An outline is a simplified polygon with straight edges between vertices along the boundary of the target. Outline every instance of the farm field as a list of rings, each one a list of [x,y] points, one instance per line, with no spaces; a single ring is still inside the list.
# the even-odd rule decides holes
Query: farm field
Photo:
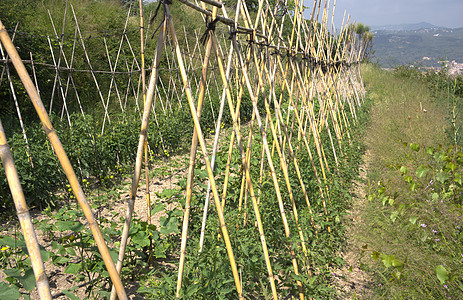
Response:
[[[136,3],[80,1],[37,2],[24,8],[10,0],[0,4],[0,19],[7,30],[0,31],[3,74],[0,83],[0,158],[0,299],[174,299],[327,299],[458,298],[463,295],[461,165],[460,111],[463,84],[461,78],[449,78],[442,74],[424,74],[403,66],[389,73],[365,61],[370,40],[347,22],[332,35],[331,6],[315,1],[311,9],[314,19],[304,19],[302,3],[269,2],[231,4],[176,2],[149,3],[140,10]]]

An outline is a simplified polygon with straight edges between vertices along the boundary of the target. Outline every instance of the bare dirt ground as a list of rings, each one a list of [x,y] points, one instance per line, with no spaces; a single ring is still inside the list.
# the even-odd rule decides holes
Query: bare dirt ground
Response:
[[[371,278],[360,267],[361,244],[356,240],[355,236],[356,228],[363,222],[360,216],[360,212],[366,200],[365,185],[367,171],[371,157],[371,156],[368,150],[363,157],[363,163],[360,169],[360,180],[353,185],[355,196],[351,210],[348,213],[347,218],[349,222],[346,235],[347,245],[346,251],[342,254],[346,265],[341,269],[335,270],[333,273],[335,276],[341,299],[368,299],[372,297],[372,293],[369,288]]]

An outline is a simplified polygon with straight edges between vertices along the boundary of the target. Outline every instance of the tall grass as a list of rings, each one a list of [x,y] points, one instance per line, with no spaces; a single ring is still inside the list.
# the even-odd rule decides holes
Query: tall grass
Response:
[[[369,95],[375,102],[371,111],[371,122],[366,135],[366,142],[368,150],[368,176],[366,180],[368,198],[361,216],[363,224],[358,227],[357,238],[366,245],[362,261],[365,270],[372,275],[371,288],[373,292],[373,298],[396,299],[455,299],[463,297],[462,282],[458,279],[463,275],[461,246],[463,241],[460,194],[453,192],[462,186],[456,180],[452,180],[459,171],[459,164],[456,150],[452,148],[448,149],[446,145],[454,145],[446,133],[450,127],[447,99],[437,99],[427,85],[423,76],[412,70],[403,69],[395,72],[387,72],[368,64],[364,69],[365,83],[369,91]],[[438,277],[439,270],[444,270],[442,276]],[[456,167],[449,169],[449,164]]]

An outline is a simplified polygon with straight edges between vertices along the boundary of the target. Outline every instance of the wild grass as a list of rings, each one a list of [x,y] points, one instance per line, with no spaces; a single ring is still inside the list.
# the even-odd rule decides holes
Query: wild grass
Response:
[[[463,256],[461,248],[462,239],[461,202],[459,194],[455,195],[452,191],[462,185],[451,179],[457,168],[447,173],[446,164],[452,163],[457,165],[456,150],[445,146],[451,144],[446,131],[449,127],[447,106],[444,99],[436,100],[423,81],[413,76],[403,76],[382,70],[372,65],[366,65],[363,70],[365,83],[375,103],[371,110],[371,121],[365,137],[368,151],[368,176],[366,180],[368,198],[361,216],[363,223],[356,234],[358,239],[365,244],[362,261],[363,268],[372,276],[371,287],[374,299],[441,299],[445,298],[454,299],[463,297],[462,283],[457,278],[461,278]],[[443,266],[449,281],[439,279],[437,275]],[[449,174],[449,179],[443,178],[438,174]],[[451,197],[445,196],[448,192],[453,193]],[[421,171],[427,170],[424,175]]]

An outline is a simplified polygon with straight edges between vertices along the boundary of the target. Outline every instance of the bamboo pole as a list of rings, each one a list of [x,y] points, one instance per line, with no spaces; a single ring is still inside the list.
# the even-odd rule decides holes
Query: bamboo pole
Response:
[[[192,193],[195,163],[198,143],[198,132],[195,126],[193,134],[190,152],[190,156],[185,197],[186,199],[183,220],[179,266],[177,285],[176,297],[179,298],[182,283],[185,259],[185,254],[189,221]],[[207,82],[207,70],[212,47],[212,42],[209,37],[206,47],[206,51],[203,63],[200,85],[200,89],[197,102],[197,113],[198,123],[200,119],[205,94]],[[186,91],[187,86],[184,85]],[[216,8],[214,8],[215,12]]]
[[[61,93],[61,94],[63,101],[63,107],[61,115],[61,120],[63,119],[63,115],[64,111],[66,112],[67,120],[70,128],[71,127],[72,127],[68,109],[67,108],[66,98],[65,94],[63,90],[63,86],[61,82],[61,79],[59,75],[59,65],[60,61],[56,62],[51,43],[49,36],[47,38],[50,49],[51,54],[55,68],[56,72],[55,76],[55,83],[58,82],[58,87]],[[52,97],[54,92],[53,90],[52,95]]]
[[[76,25],[76,29],[78,33],[81,45],[85,55],[86,61],[90,68],[91,74],[98,92],[99,97],[102,102],[105,112],[105,114],[103,120],[102,128],[101,132],[103,133],[105,124],[106,118],[108,119],[108,123],[110,123],[110,118],[108,113],[108,109],[105,103],[100,87],[96,78],[96,76],[89,58],[87,50],[85,46],[84,40],[82,36],[75,12],[72,3],[71,5],[71,9],[73,13],[74,18]]]
[[[127,299],[127,297],[103,237],[81,187],[62,145],[51,123],[40,98],[16,50],[1,21],[0,22],[0,39],[6,50],[11,58],[19,76],[24,85],[27,92],[32,101],[46,133],[61,164],[68,179],[74,194],[80,205],[87,219],[88,223],[112,281],[116,288],[117,293],[120,299]]]
[[[125,254],[125,249],[127,245],[136,195],[137,193],[141,170],[145,142],[147,138],[147,133],[152,101],[153,99],[154,89],[156,85],[159,72],[159,66],[162,56],[165,40],[166,20],[164,19],[159,32],[158,42],[149,81],[149,86],[146,95],[146,100],[144,104],[144,108],[139,140],[137,149],[137,153],[133,178],[128,203],[127,211],[121,238],[121,242],[119,252],[117,264],[117,271],[120,275]],[[111,295],[111,300],[115,299],[114,286]]]
[[[60,47],[60,52],[63,58],[65,63],[68,70],[72,69],[72,64],[73,64],[76,45],[77,37],[77,27],[75,30],[72,52],[71,56],[71,60],[69,63],[66,57],[63,47],[63,42],[58,36],[54,22],[50,12],[48,11],[49,16],[55,36],[58,41],[59,49]],[[73,79],[72,72],[68,72],[65,96],[68,92],[69,83],[71,83],[73,87],[80,110],[85,121],[86,117],[82,107],[79,95]],[[62,34],[64,34],[64,27],[65,23],[63,18],[63,25]],[[65,16],[67,12],[67,1],[66,3]],[[34,66],[33,62],[31,57],[32,66]],[[40,95],[39,91],[37,85],[37,90]],[[90,137],[91,135],[90,131],[89,133]],[[92,137],[92,143],[94,142]]]
[[[144,38],[144,28],[143,5],[143,0],[139,0],[140,37],[140,43],[141,65],[141,70],[142,86],[144,105],[146,102],[146,95],[145,62],[145,50],[144,45],[145,47]],[[148,152],[148,142],[146,137],[144,144],[145,181],[146,188],[145,192],[147,208],[147,216],[148,224],[151,224],[151,209],[150,198],[149,179],[149,175]],[[150,249],[151,252],[151,246]]]
[[[39,245],[26,202],[10,148],[7,141],[2,124],[0,119],[0,156],[14,201],[17,214],[22,230],[24,238],[34,273],[36,282],[37,290],[41,300],[52,299],[51,294],[49,289],[49,285],[40,251]]]
[[[253,103],[253,108],[256,114],[257,120],[261,133],[263,141],[263,145],[265,148],[267,156],[268,164],[271,170],[272,178],[275,188],[279,205],[280,211],[282,217],[285,230],[285,234],[288,239],[290,235],[289,227],[284,209],[278,182],[272,160],[272,157],[267,143],[266,134],[263,130],[262,123],[258,111],[257,104],[257,100],[254,95],[251,85],[249,77],[247,73],[246,68],[238,50],[238,46],[235,39],[233,39],[235,50],[237,54],[238,60],[242,69],[243,75],[245,79],[247,88]],[[299,273],[298,267],[294,251],[290,245],[290,249],[292,259],[293,267],[295,274],[298,275]],[[296,282],[298,287],[300,299],[304,299],[304,294],[302,290],[302,284],[298,279]]]
[[[174,43],[176,55],[187,97],[195,127],[198,133],[198,137],[202,152],[203,152],[203,157],[206,163],[206,169],[210,180],[219,219],[220,226],[228,254],[239,299],[243,299],[241,282],[240,281],[232,248],[221,206],[217,190],[213,173],[210,164],[204,139],[197,115],[197,112],[192,97],[191,91],[183,62],[181,51],[179,46],[172,19],[168,5],[164,5],[169,31]]]
[[[237,119],[239,115],[239,109],[234,112],[230,90],[226,78],[226,73],[224,71],[221,54],[218,50],[218,44],[215,36],[213,33],[211,37],[219,66],[220,71],[224,85],[224,89],[227,95],[230,112],[233,122],[234,131],[242,159],[243,169],[245,176],[255,214],[263,251],[268,273],[268,276],[271,287],[273,299],[278,299],[278,295],[277,295],[273,272],[268,252],[266,240],[257,200],[255,194],[248,165],[246,159],[241,137],[239,131],[238,123]],[[231,149],[234,143],[230,143]]]
[[[227,64],[227,68],[225,74],[225,79],[223,82],[224,87],[221,98],[221,102],[219,110],[219,114],[216,126],[214,142],[213,151],[211,159],[211,168],[214,169],[215,164],[215,160],[218,148],[219,137],[221,130],[221,122],[224,108],[225,104],[226,92],[225,85],[227,85],[229,81],[230,74],[233,55],[233,47],[230,47],[228,57]],[[211,187],[210,181],[208,181],[208,184],[206,196],[204,204],[204,208],[201,229],[199,248],[199,252],[202,252],[204,243],[205,231],[207,217],[210,197]],[[230,154],[233,148],[233,143],[230,143],[231,150],[228,150]],[[227,167],[229,171],[230,163],[227,158]],[[228,183],[228,178],[224,181]],[[216,59],[220,59],[218,55]],[[234,135],[234,132],[231,134]],[[224,191],[226,190],[224,187]],[[231,161],[231,154],[230,159]],[[222,202],[223,205],[223,199]]]
[[[280,162],[280,167],[283,173],[291,204],[292,206],[293,214],[301,241],[301,245],[305,256],[308,262],[308,252],[306,248],[304,235],[303,235],[298,216],[297,208],[295,202],[289,177],[288,168],[286,161],[281,150],[280,144],[278,141],[283,141],[278,138],[277,134],[272,118],[269,104],[264,94],[264,102],[269,120],[270,127],[273,138],[276,143],[274,143],[277,151]],[[264,85],[262,72],[257,68],[258,77],[260,86],[263,90]],[[259,65],[258,59],[254,51],[254,59],[255,65]],[[263,69],[265,68],[265,64],[261,64]]]
[[[23,121],[22,116],[14,87],[11,77],[8,64],[5,67],[8,81],[15,106],[22,133],[24,139],[26,144],[26,154],[30,163],[32,168],[34,168],[34,163],[33,165],[32,157],[30,152],[30,148]],[[3,58],[5,58],[3,48],[0,43],[0,50]],[[15,31],[16,33],[16,28]]]

